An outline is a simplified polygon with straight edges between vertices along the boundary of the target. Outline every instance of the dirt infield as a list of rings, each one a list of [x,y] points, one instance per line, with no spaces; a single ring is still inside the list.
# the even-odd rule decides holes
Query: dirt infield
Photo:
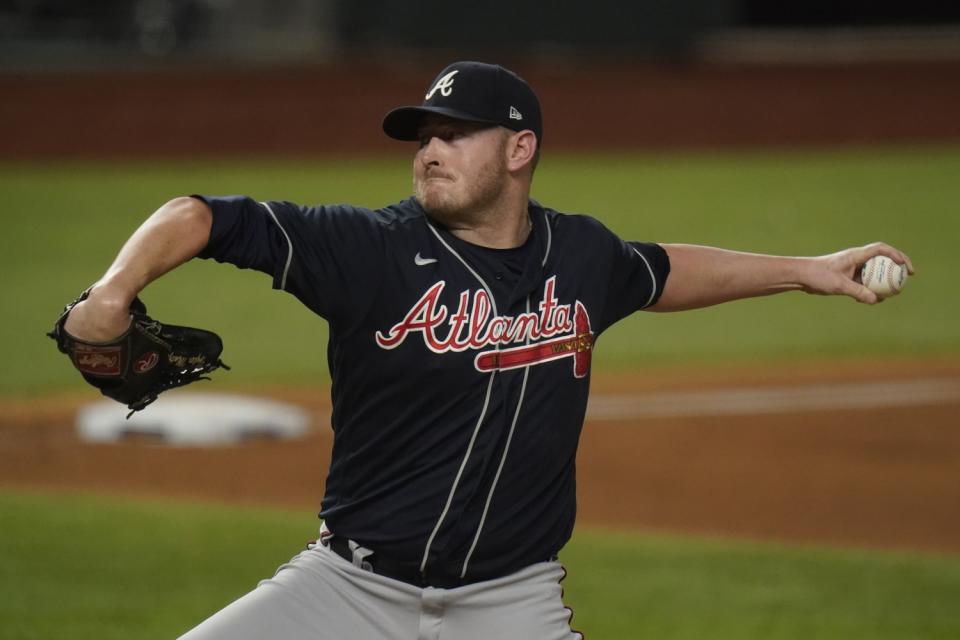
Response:
[[[693,415],[625,420],[596,420],[587,422],[578,459],[580,524],[828,544],[915,549],[960,554],[960,393],[945,400],[880,408],[770,411],[743,415]],[[79,442],[70,425],[75,407],[94,398],[86,394],[53,401],[8,403],[0,427],[0,487],[90,491],[123,495],[169,497],[317,509],[321,495],[331,442],[326,391],[273,393],[269,395],[299,402],[312,410],[318,424],[307,438],[293,442],[253,442],[238,446],[201,449],[176,448],[147,443],[95,444]],[[695,372],[677,370],[660,377],[599,374],[593,382],[594,397],[633,392],[652,393],[690,389],[779,388],[817,384],[930,380],[960,387],[960,360],[905,363],[856,363]]]

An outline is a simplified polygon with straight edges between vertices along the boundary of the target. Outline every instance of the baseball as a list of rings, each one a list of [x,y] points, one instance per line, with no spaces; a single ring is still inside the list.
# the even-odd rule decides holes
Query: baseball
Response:
[[[869,289],[878,295],[881,299],[898,294],[904,286],[907,276],[906,266],[898,264],[888,257],[882,255],[871,258],[861,268],[861,281]]]

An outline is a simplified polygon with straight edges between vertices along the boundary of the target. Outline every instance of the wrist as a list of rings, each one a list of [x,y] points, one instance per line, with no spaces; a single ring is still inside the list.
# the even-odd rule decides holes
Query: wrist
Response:
[[[130,285],[117,275],[108,273],[91,287],[87,300],[91,303],[90,306],[95,307],[103,313],[114,314],[128,314],[130,305],[139,292],[139,288]]]
[[[789,278],[792,283],[797,285],[805,290],[813,279],[813,273],[817,267],[815,259],[808,257],[793,257],[788,260],[791,267]]]
[[[135,295],[129,288],[118,286],[102,280],[93,285],[85,300],[76,306],[68,318],[67,329],[71,326],[87,335],[75,334],[76,337],[94,340],[109,340],[123,333],[130,324],[130,305]]]
[[[823,257],[798,257],[793,259],[795,262],[795,270],[794,277],[798,288],[807,293],[820,293],[820,288],[817,283],[822,279],[821,276],[823,269]]]

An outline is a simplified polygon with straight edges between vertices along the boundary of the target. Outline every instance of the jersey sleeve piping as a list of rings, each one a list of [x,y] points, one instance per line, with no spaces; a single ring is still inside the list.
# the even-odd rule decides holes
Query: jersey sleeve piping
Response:
[[[636,254],[642,259],[650,275],[652,285],[650,297],[648,299],[641,309],[647,308],[656,298],[658,290],[658,284],[653,270],[646,257],[638,250],[634,247],[631,247]]]
[[[261,202],[261,203],[270,215],[274,222],[281,231],[287,242],[288,246],[288,253],[285,265],[280,280],[280,289],[286,290],[286,284],[289,271],[292,262],[293,252],[293,246],[290,237],[269,205],[265,202]]]

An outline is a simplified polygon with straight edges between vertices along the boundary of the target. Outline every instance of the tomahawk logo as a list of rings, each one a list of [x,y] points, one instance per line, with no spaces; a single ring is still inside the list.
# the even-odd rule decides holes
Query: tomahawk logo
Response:
[[[485,351],[475,357],[475,367],[480,371],[506,370],[520,368],[569,357],[573,358],[573,373],[576,378],[584,378],[589,371],[594,339],[586,309],[580,301],[575,301],[574,331],[570,334],[531,345],[500,350]]]
[[[573,375],[578,378],[584,378],[589,371],[594,338],[586,308],[578,299],[574,304],[561,305],[555,296],[556,275],[546,281],[543,295],[536,312],[522,313],[516,316],[495,316],[489,296],[484,289],[462,291],[459,295],[457,310],[453,313],[438,300],[446,285],[445,281],[438,282],[428,289],[412,307],[405,317],[386,332],[378,331],[375,336],[376,343],[383,349],[394,349],[415,334],[420,334],[426,346],[434,353],[460,352],[470,349],[482,350],[474,359],[474,367],[481,372],[501,371],[520,368],[569,357],[573,358]]]
[[[442,96],[447,97],[451,95],[453,89],[454,77],[460,70],[455,70],[441,77],[432,89],[425,95],[425,100],[430,100],[434,93],[439,90]]]

